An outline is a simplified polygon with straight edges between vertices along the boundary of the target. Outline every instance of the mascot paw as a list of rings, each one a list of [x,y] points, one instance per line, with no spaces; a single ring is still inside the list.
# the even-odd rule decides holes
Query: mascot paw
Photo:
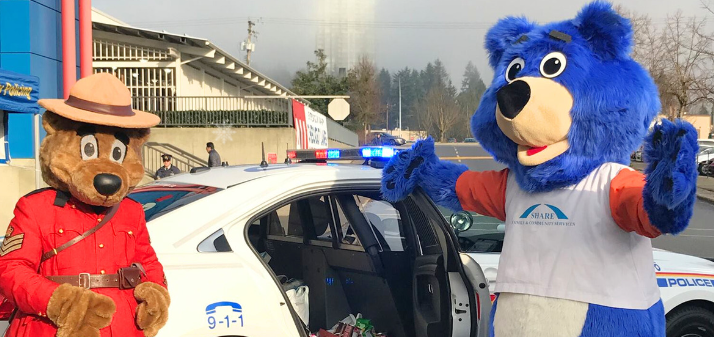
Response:
[[[56,337],[100,337],[99,330],[109,325],[116,308],[115,304],[112,299],[104,295],[98,294],[88,289],[69,285],[70,284],[61,284],[53,293],[49,301],[47,309],[47,316],[58,328]]]
[[[158,332],[166,323],[168,319],[168,308],[170,304],[170,297],[167,289],[155,283],[149,282],[143,282],[134,289],[134,295],[139,303],[136,313],[136,322],[140,329],[142,329],[146,337],[154,337]]]
[[[654,202],[669,209],[673,209],[687,199],[690,195],[696,191],[696,183],[698,175],[696,158],[698,149],[697,132],[691,124],[680,120],[674,122],[664,119],[659,123],[655,125],[652,133],[648,135],[645,141],[644,158],[647,163],[645,171],[646,177],[646,185]]]
[[[426,164],[430,162],[437,162],[438,158],[434,152],[434,140],[430,137],[426,139],[416,142],[411,149],[402,151],[396,156],[392,158],[384,168],[383,172],[381,192],[385,200],[395,202],[403,199],[411,193],[419,183],[421,179],[421,174]]]

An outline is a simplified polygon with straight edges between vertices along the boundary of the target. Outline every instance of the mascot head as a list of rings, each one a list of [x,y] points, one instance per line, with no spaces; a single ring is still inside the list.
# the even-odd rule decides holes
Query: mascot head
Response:
[[[484,148],[513,172],[522,189],[533,192],[545,191],[570,185],[579,181],[604,162],[629,163],[629,156],[642,142],[650,124],[660,109],[658,90],[646,70],[631,58],[630,53],[633,46],[632,28],[630,22],[615,12],[610,4],[597,1],[584,7],[574,20],[538,25],[523,18],[509,17],[501,20],[487,32],[485,44],[489,54],[489,62],[494,71],[494,78],[472,119],[472,131]]]
[[[47,184],[59,190],[70,192],[73,196],[82,202],[90,205],[107,207],[119,203],[142,179],[144,172],[141,160],[141,148],[149,135],[149,128],[159,123],[159,116],[131,109],[131,96],[127,87],[112,74],[95,74],[79,80],[72,89],[68,100],[54,99],[39,100],[39,104],[47,110],[43,117],[43,126],[48,133],[40,148],[40,159],[43,178]]]

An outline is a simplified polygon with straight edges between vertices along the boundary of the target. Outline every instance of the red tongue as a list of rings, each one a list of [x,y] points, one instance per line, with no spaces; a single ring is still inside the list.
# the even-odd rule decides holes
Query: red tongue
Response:
[[[544,146],[540,147],[531,147],[531,148],[527,150],[527,155],[530,156],[534,155],[542,151],[547,148],[547,146]]]

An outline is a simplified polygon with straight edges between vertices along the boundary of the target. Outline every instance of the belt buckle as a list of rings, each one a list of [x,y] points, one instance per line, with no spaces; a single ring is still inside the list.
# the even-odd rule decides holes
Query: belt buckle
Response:
[[[90,274],[88,273],[80,273],[78,276],[78,286],[83,288],[90,289],[91,289],[91,281]],[[83,282],[83,276],[86,276],[86,278],[84,278],[85,282]]]

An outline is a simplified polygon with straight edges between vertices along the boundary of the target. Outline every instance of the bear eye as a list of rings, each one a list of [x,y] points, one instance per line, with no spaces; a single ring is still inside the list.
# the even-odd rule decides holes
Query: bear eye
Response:
[[[565,55],[559,52],[551,52],[543,58],[540,67],[540,71],[542,75],[547,78],[553,78],[559,76],[564,70],[566,66],[566,59]]]
[[[117,139],[115,139],[113,145],[112,143],[112,148],[110,156],[110,160],[120,164],[122,163],[126,155],[126,146],[124,143]]]
[[[97,140],[94,135],[89,134],[82,137],[80,143],[80,148],[82,159],[85,160],[96,159],[98,156]]]
[[[509,83],[515,80],[518,74],[524,67],[525,63],[524,59],[518,57],[512,61],[511,62],[508,67],[506,71],[506,79],[508,83]]]

